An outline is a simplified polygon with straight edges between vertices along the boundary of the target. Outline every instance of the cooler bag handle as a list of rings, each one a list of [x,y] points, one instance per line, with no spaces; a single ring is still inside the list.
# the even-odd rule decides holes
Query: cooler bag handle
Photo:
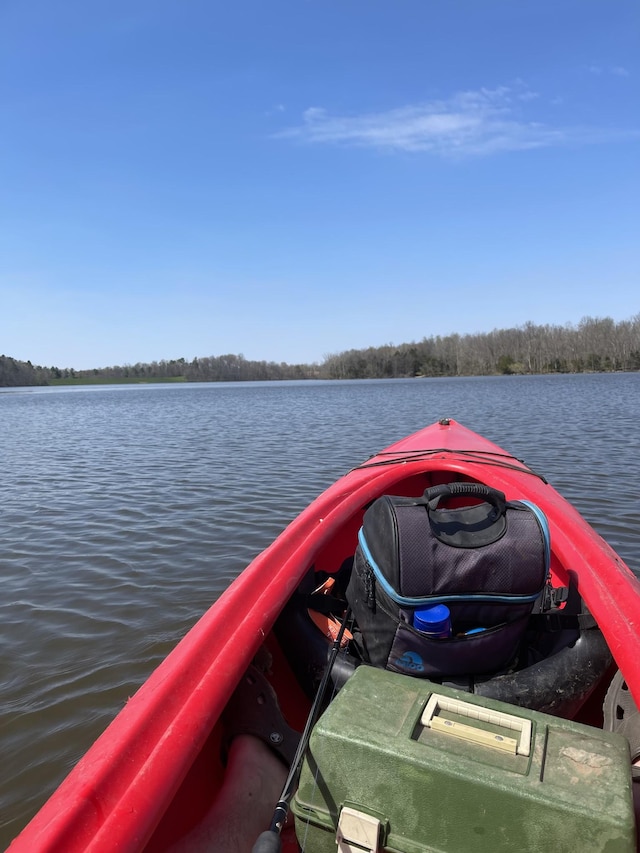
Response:
[[[479,498],[493,505],[497,509],[499,517],[506,513],[506,498],[503,492],[489,487],[482,483],[470,482],[455,482],[431,487],[425,490],[424,495],[429,510],[435,510],[442,498],[464,496],[470,496]]]
[[[433,535],[444,544],[460,548],[481,548],[494,543],[504,535],[507,523],[505,494],[482,483],[470,482],[453,482],[432,487],[425,490],[423,499]],[[483,503],[457,508],[436,510],[442,498],[461,497],[466,496],[479,498]]]

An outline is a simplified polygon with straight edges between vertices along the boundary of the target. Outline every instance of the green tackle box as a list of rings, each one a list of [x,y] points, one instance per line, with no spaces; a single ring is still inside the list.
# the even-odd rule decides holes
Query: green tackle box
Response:
[[[292,806],[298,839],[306,853],[361,853],[365,851],[393,851],[397,853],[437,853],[539,851],[570,851],[635,851],[635,829],[628,743],[622,736],[537,712],[368,666],[360,666],[315,725]]]

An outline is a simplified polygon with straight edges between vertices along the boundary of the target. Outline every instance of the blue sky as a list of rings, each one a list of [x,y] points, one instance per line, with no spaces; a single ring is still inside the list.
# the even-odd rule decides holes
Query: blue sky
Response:
[[[265,361],[312,362],[347,349],[536,323],[577,324],[584,315],[627,319],[638,314],[640,251],[640,6],[633,0],[236,0],[232,3],[186,0],[3,0],[0,14],[0,353],[39,364],[81,368],[232,353]]]

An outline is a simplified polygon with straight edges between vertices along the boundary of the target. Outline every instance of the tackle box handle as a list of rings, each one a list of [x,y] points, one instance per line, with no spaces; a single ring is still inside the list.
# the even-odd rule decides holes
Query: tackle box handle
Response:
[[[532,721],[503,712],[492,710],[464,701],[433,693],[428,700],[420,720],[422,726],[441,733],[504,752],[526,756],[530,756],[532,736]]]

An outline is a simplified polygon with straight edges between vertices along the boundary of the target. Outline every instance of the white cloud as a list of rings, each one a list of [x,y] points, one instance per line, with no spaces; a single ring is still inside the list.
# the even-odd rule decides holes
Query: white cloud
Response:
[[[525,118],[523,111],[540,96],[519,80],[514,85],[460,92],[448,99],[401,107],[384,112],[342,116],[333,115],[321,107],[311,107],[303,113],[301,125],[281,131],[278,136],[319,144],[338,144],[392,151],[425,152],[445,157],[483,156],[506,151],[520,151],[577,142],[581,144],[604,141],[608,133],[600,129],[555,127]]]
[[[333,116],[322,108],[312,107],[304,112],[302,125],[284,131],[278,135],[316,143],[331,143],[412,152],[430,152],[443,155],[481,155],[503,150],[523,150],[555,144],[562,140],[563,132],[521,118],[518,113],[519,103],[534,100],[538,94],[522,87],[511,88],[502,86],[494,89],[482,89],[457,93],[451,99],[406,106],[385,112],[350,116]]]
[[[605,67],[601,65],[593,64],[586,69],[592,74],[597,75],[611,75],[624,77],[628,77],[630,73],[627,69],[621,66],[611,66]]]

